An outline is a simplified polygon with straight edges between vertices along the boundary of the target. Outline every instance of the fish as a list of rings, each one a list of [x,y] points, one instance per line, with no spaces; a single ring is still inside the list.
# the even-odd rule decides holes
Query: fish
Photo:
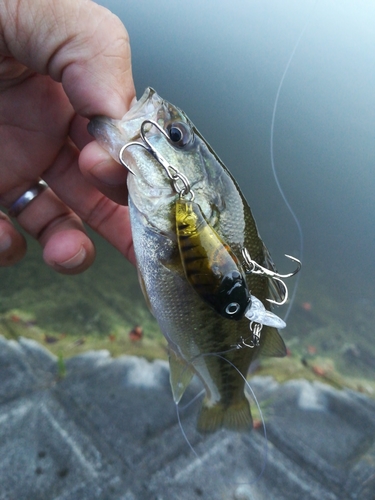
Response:
[[[148,88],[143,95],[119,121],[103,116],[92,117],[88,127],[89,132],[114,159],[128,168],[129,212],[139,280],[146,301],[168,343],[171,388],[174,400],[178,405],[194,374],[200,379],[206,392],[197,419],[197,430],[203,433],[214,432],[221,428],[244,431],[252,429],[252,417],[249,401],[245,393],[246,377],[251,363],[259,356],[284,357],[287,349],[277,329],[286,325],[272,312],[269,297],[282,297],[278,281],[271,280],[276,270],[270,254],[260,236],[251,210],[234,177],[183,111],[159,96],[155,90]],[[220,278],[227,276],[230,286]],[[242,309],[237,316],[236,304]],[[193,222],[185,219],[194,215]]]

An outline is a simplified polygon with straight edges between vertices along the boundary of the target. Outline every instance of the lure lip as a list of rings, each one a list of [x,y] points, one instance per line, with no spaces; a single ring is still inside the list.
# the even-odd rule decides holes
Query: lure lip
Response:
[[[286,327],[286,323],[279,317],[275,314],[270,311],[266,310],[262,302],[255,296],[251,295],[251,305],[245,313],[246,318],[248,318],[251,322],[255,322],[263,325],[277,328],[281,329]]]

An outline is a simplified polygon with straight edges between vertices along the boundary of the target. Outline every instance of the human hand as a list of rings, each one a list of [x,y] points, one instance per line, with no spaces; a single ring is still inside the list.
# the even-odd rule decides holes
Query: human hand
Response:
[[[21,211],[17,217],[18,224],[42,244],[44,261],[60,273],[73,274],[85,270],[94,260],[95,250],[83,227],[83,220],[134,262],[127,206],[126,172],[118,165],[92,140],[87,131],[88,117],[101,114],[114,118],[121,118],[128,109],[135,94],[131,72],[130,49],[127,33],[120,20],[106,9],[88,0],[1,0],[0,6],[0,205],[8,208],[42,178],[49,186]],[[18,261],[26,252],[26,242],[4,213],[0,211],[0,266],[10,265]],[[88,144],[86,148],[80,158],[80,151]]]

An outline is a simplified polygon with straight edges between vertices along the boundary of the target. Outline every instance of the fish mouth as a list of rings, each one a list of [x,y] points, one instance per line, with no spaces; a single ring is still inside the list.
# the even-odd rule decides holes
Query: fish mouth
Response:
[[[128,112],[125,114],[124,118],[131,120],[144,116],[145,112],[144,106],[147,109],[152,102],[156,98],[160,105],[161,99],[153,88],[147,87],[140,99],[138,101],[135,97],[132,102]],[[155,110],[155,107],[156,102],[153,106]],[[147,111],[146,109],[146,114],[148,114]]]
[[[139,137],[142,123],[146,120],[151,120],[156,121],[157,119],[158,112],[163,106],[164,101],[156,92],[153,88],[149,87],[148,86],[140,99],[133,102],[129,110],[124,116],[119,124],[119,128],[122,129],[129,141],[135,140]]]
[[[148,87],[139,100],[134,100],[131,105],[129,110],[118,123],[118,127],[129,142],[139,139],[142,125],[144,121],[150,121],[157,122],[160,127],[165,128],[167,124],[175,120],[187,122],[189,121],[186,116],[181,110],[159,96],[153,88]],[[148,137],[161,134],[152,126],[147,133]]]
[[[103,148],[107,150],[116,161],[119,162],[119,154],[122,147],[128,142],[137,141],[140,137],[142,123],[146,120],[156,121],[158,118],[158,114],[163,113],[164,107],[164,102],[158,95],[155,90],[149,87],[138,101],[134,101],[127,113],[123,116],[121,120],[116,120],[103,116],[96,116],[91,119],[88,125],[88,131],[98,142]]]

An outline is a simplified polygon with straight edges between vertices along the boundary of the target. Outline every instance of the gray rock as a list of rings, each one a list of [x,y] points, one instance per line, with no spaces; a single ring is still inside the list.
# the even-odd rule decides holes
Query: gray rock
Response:
[[[222,430],[214,435],[202,436],[195,431],[195,421],[199,400],[180,408],[180,416],[183,432],[178,424],[178,415],[171,396],[168,366],[163,360],[150,363],[143,359],[130,356],[112,359],[106,351],[90,352],[66,361],[66,377],[59,380],[56,359],[35,342],[23,339],[18,343],[0,338],[0,500],[105,500],[246,499],[309,500],[375,500],[375,401],[350,391],[338,391],[325,385],[298,380],[279,385],[270,377],[253,377],[252,386],[264,410],[266,421],[267,441],[261,428],[246,435]],[[188,390],[184,401],[191,401],[200,389],[196,380]]]

